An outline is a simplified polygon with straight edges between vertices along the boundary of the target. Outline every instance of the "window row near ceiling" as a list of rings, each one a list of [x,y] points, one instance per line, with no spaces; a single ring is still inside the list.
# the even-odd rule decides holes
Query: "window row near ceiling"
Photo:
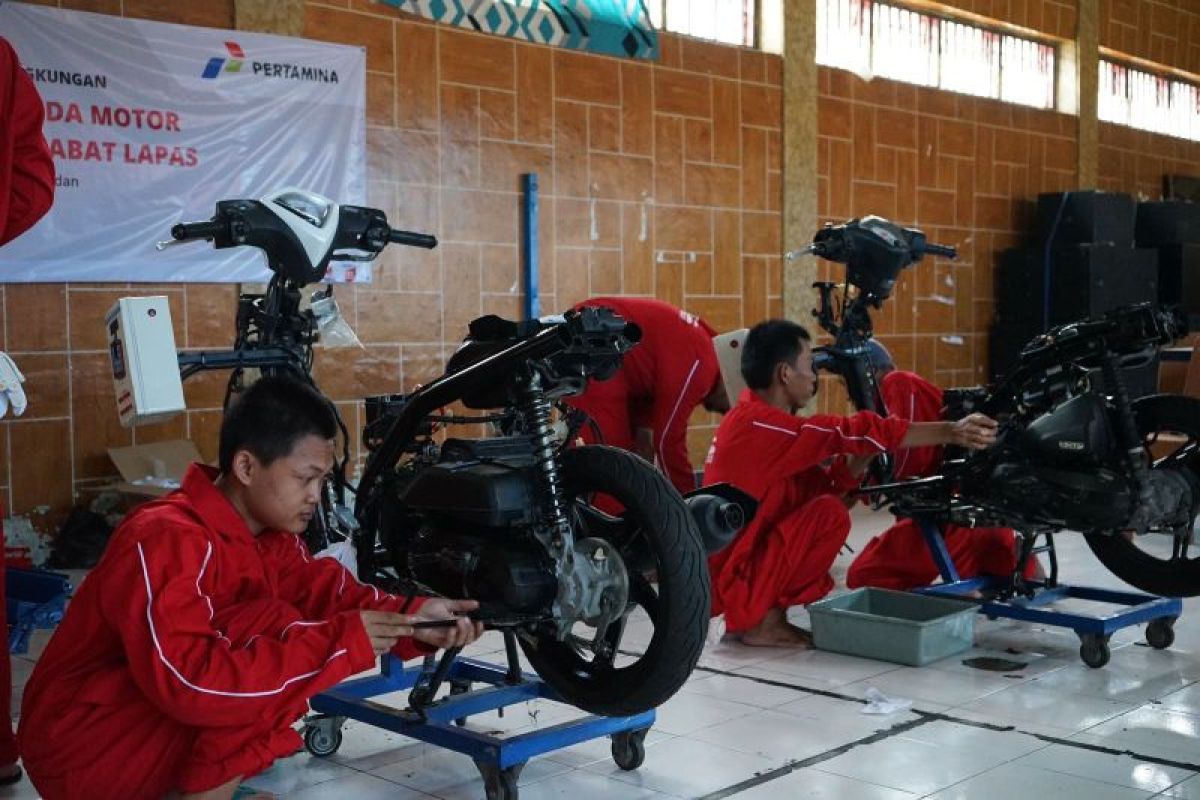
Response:
[[[1098,115],[1101,120],[1200,142],[1200,88],[1193,84],[1173,79],[1102,59],[1100,66]]]
[[[866,79],[880,77],[1041,108],[1055,108],[1056,50],[1050,45],[871,0],[817,0],[817,64],[850,70]]]
[[[772,52],[782,52],[783,2],[815,2],[817,6],[817,63],[854,72],[865,79],[880,77],[1044,109],[1056,108],[1057,50],[1053,45],[872,0],[645,0],[653,25],[662,29],[739,46],[756,47]],[[1099,114],[1101,120],[1200,141],[1200,86],[1107,61],[1100,62]]]

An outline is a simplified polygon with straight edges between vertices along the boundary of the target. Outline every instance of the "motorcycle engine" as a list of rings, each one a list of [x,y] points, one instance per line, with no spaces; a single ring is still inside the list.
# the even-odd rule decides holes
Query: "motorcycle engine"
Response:
[[[421,528],[410,542],[407,557],[408,572],[415,581],[444,596],[478,600],[486,614],[540,615],[550,608],[559,589],[553,562],[540,544],[530,538],[514,536],[512,531],[498,530],[465,532],[450,520],[443,519]]]
[[[992,507],[998,505],[1035,524],[1052,524],[1082,530],[1119,527],[1129,519],[1135,502],[1135,495],[1123,472],[1111,468],[1116,454],[1115,440],[1104,401],[1094,394],[1084,394],[1069,399],[1037,418],[1022,430],[1013,433],[997,449],[991,469],[984,474],[985,480],[976,488]]]
[[[1021,450],[1036,463],[1069,469],[1098,466],[1109,461],[1114,447],[1114,437],[1110,426],[1108,410],[1103,400],[1094,393],[1074,397],[1060,404],[1052,411],[1037,418],[1026,428],[1021,437]]]
[[[1037,464],[1026,461],[1003,461],[993,469],[986,483],[988,504],[1002,506],[1022,519],[1035,524],[1051,524],[1082,530],[1120,527],[1129,519],[1135,498],[1123,476],[1109,469],[1071,470]]]

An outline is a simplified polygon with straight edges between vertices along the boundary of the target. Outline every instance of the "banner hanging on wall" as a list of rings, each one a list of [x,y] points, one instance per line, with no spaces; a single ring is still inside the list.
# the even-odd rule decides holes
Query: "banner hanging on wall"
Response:
[[[652,24],[645,0],[378,0],[389,5],[442,23],[542,44],[615,56],[655,60],[659,57],[658,35]]]
[[[46,111],[45,136],[51,148],[58,179],[54,207],[35,227],[0,250],[0,282],[259,282],[269,275],[260,251],[242,248],[217,251],[204,243],[155,250],[176,222],[209,220],[219,199],[259,197],[289,185],[314,191],[341,203],[365,203],[365,50],[280,36],[158,23],[7,2],[0,4],[0,33],[12,44],[43,99]],[[333,265],[330,280],[369,282],[369,265]]]

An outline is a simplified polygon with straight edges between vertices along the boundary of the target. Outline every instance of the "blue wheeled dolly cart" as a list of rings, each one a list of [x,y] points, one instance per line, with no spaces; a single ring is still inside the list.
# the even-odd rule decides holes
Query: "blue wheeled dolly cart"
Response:
[[[1058,568],[1052,533],[1044,533],[1046,544],[1035,548],[1036,535],[1022,535],[1022,550],[1018,559],[1018,566],[1012,578],[992,577],[961,579],[950,556],[938,525],[932,519],[918,517],[917,520],[943,582],[917,590],[923,593],[967,599],[978,599],[980,613],[992,618],[1005,618],[1073,629],[1080,638],[1080,658],[1088,667],[1101,668],[1110,660],[1109,638],[1118,629],[1149,622],[1146,632],[1147,643],[1158,650],[1170,647],[1175,638],[1173,626],[1182,611],[1182,599],[1161,597],[1135,592],[1058,584],[1057,579]],[[1090,615],[1057,610],[1046,607],[1064,599],[1075,599],[1120,606],[1124,608],[1104,615]],[[1021,575],[1026,559],[1046,552],[1050,562],[1050,573],[1044,581],[1025,580]]]
[[[613,760],[622,770],[638,769],[645,757],[644,739],[656,716],[653,710],[629,717],[584,717],[539,730],[503,738],[473,731],[464,726],[470,716],[539,698],[559,700],[541,679],[520,669],[515,634],[505,630],[507,668],[457,656],[458,650],[449,650],[436,662],[431,655],[423,666],[406,668],[390,653],[382,658],[380,675],[348,681],[311,699],[313,714],[305,720],[304,737],[305,747],[313,756],[326,757],[336,752],[342,743],[341,725],[349,718],[472,757],[484,781],[487,800],[518,800],[517,780],[524,765],[530,758],[600,737],[611,736]],[[369,698],[410,688],[408,709],[395,709],[373,702]],[[449,683],[449,695],[434,700],[443,683]]]

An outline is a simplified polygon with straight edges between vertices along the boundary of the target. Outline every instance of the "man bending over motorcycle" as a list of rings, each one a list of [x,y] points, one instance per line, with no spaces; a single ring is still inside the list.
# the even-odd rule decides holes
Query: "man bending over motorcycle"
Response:
[[[845,579],[849,588],[867,586],[904,590],[929,585],[939,574],[917,521],[901,518],[882,534],[873,538],[851,564]],[[942,390],[915,373],[897,370],[887,350],[875,340],[869,340],[871,363],[883,403],[889,416],[920,422],[941,420],[944,404]],[[985,575],[1010,576],[1016,567],[1017,548],[1015,532],[1009,528],[969,528],[947,523],[942,531],[945,544],[960,577],[964,579]],[[936,474],[942,463],[942,450],[939,446],[900,450],[896,455],[893,476],[897,481]],[[1041,569],[1035,557],[1024,566],[1025,578],[1037,578]]]
[[[232,797],[241,779],[296,751],[302,742],[291,725],[306,712],[308,698],[375,664],[378,655],[390,650],[403,659],[472,642],[483,631],[464,615],[477,606],[473,601],[395,597],[361,584],[334,559],[312,559],[299,536],[318,507],[322,483],[333,464],[337,424],[329,403],[310,386],[289,378],[271,377],[254,384],[227,413],[220,431],[219,470],[192,464],[178,491],[133,511],[116,531],[100,563],[83,582],[27,683],[18,733],[26,768],[39,792],[54,799],[93,798]],[[415,629],[414,622],[459,617],[454,627]]]
[[[745,338],[740,369],[748,387],[719,426],[706,460],[705,482],[729,481],[750,494],[761,504],[753,520],[727,548],[709,558],[714,616],[724,613],[728,632],[750,646],[808,646],[811,634],[786,620],[788,606],[815,602],[834,587],[828,570],[849,534],[851,521],[840,495],[854,487],[871,456],[907,447],[953,444],[974,449],[989,447],[995,440],[996,422],[978,413],[955,422],[911,422],[902,418],[882,418],[869,411],[844,417],[831,415],[796,416],[796,412],[813,398],[817,385],[810,334],[801,326],[786,320],[772,320],[756,325]]]

